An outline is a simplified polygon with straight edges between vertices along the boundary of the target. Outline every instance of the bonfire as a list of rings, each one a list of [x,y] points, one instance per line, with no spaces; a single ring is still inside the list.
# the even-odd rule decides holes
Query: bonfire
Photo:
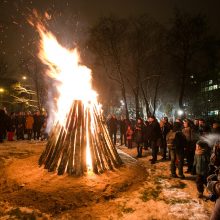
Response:
[[[92,89],[91,78],[91,70],[85,66],[81,64],[79,54],[76,48],[70,50],[60,45],[55,36],[40,23],[37,23],[36,26],[40,36],[40,43],[39,58],[47,67],[47,75],[57,81],[57,90],[59,94],[56,100],[56,110],[53,124],[47,145],[39,160],[39,165],[44,167],[50,171],[55,171],[60,175],[67,173],[70,175],[79,176],[91,172],[98,174],[108,170],[112,170],[123,164],[119,156],[116,149],[111,140],[105,123],[102,118],[101,107],[97,100],[97,93]]]

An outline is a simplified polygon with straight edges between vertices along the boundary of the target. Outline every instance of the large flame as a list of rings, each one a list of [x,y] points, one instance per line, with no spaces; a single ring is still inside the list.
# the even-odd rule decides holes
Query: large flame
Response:
[[[47,75],[59,82],[57,85],[57,90],[59,94],[57,98],[57,109],[55,114],[54,123],[58,123],[64,127],[66,127],[68,115],[74,100],[81,100],[89,109],[91,105],[98,105],[97,100],[97,93],[92,89],[91,80],[91,70],[85,66],[80,64],[80,59],[79,54],[76,48],[72,50],[65,48],[59,44],[55,36],[50,32],[45,29],[45,27],[38,23],[37,28],[39,32],[41,40],[40,41],[40,48],[39,57],[43,63],[48,66]],[[87,141],[86,152],[86,162],[89,169],[92,169],[92,165],[91,154],[90,150],[89,141]],[[90,126],[94,127],[94,121]],[[86,137],[87,139],[90,137]]]

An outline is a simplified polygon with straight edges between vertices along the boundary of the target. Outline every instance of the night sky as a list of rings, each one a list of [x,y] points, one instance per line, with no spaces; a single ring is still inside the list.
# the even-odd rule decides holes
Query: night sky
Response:
[[[37,9],[41,14],[47,12],[51,17],[49,24],[50,28],[66,47],[72,47],[79,41],[87,37],[87,28],[96,22],[96,21],[100,16],[114,14],[123,17],[136,14],[147,13],[154,18],[165,25],[168,25],[172,16],[175,7],[193,13],[202,13],[207,15],[211,29],[215,32],[220,33],[219,17],[220,0],[145,0],[31,0],[0,0],[0,56],[5,58],[8,62],[10,66],[16,69],[16,65],[19,63],[19,59],[24,58],[29,54],[33,54],[37,53],[34,49],[38,43],[38,33],[27,22],[27,18],[33,9]]]

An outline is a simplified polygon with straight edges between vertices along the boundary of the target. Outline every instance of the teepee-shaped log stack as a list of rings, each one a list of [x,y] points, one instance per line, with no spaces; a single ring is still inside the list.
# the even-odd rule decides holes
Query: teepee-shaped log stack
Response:
[[[122,164],[122,162],[112,142],[108,133],[107,128],[94,104],[84,105],[82,101],[78,100],[74,101],[67,117],[65,125],[61,125],[58,121],[52,130],[46,147],[39,160],[39,165],[44,165],[48,171],[57,171],[58,175],[68,173],[69,175],[80,176],[89,171],[92,171],[97,174],[109,170],[116,168]]]

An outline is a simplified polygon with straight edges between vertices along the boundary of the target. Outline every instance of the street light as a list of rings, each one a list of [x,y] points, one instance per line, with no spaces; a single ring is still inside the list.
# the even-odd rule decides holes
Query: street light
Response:
[[[182,111],[184,110],[179,109],[177,112],[178,116],[182,116],[184,112]]]
[[[28,78],[25,76],[23,76],[22,79],[25,80]]]
[[[5,88],[0,88],[0,103],[2,106],[3,100],[3,94],[5,90],[3,89]]]

